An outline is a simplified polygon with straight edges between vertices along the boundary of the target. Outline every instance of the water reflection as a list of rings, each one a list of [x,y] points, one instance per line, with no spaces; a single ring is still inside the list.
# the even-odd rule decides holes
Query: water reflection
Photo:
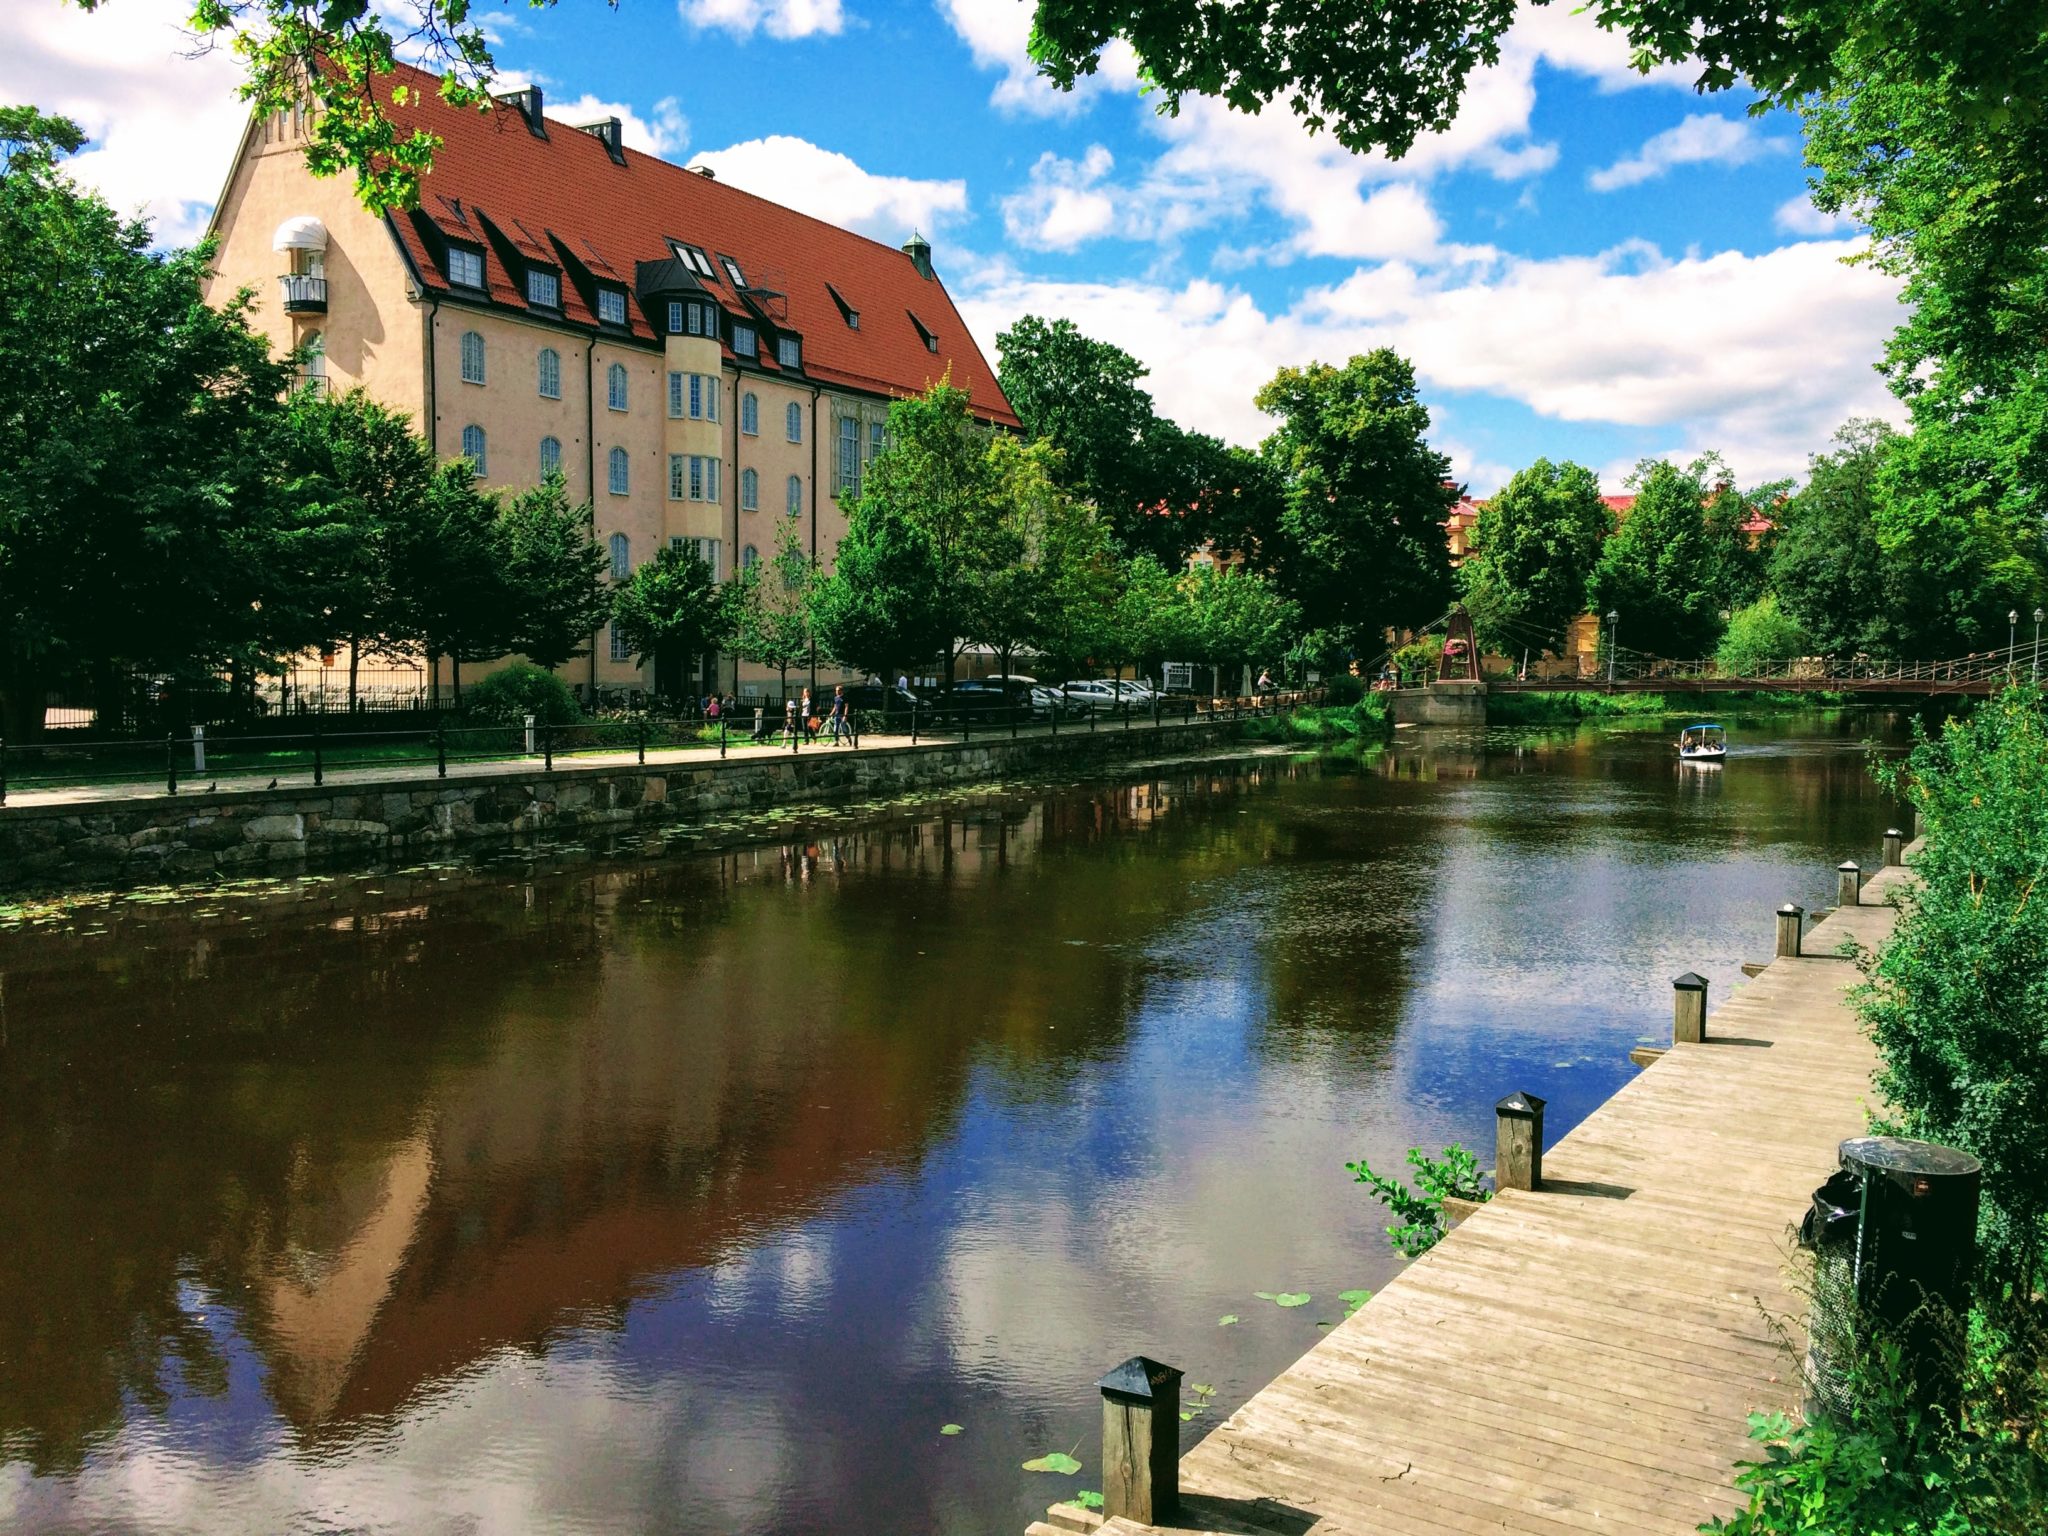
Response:
[[[1677,776],[1659,733],[1431,734],[1355,763],[1276,758],[1176,770],[1138,784],[997,792],[712,855],[561,853],[85,911],[65,927],[0,935],[0,1520],[10,1528],[1014,1529],[1060,1490],[1016,1470],[1023,1457],[1094,1438],[1088,1383],[1134,1349],[1175,1358],[1235,1403],[1311,1343],[1327,1297],[1391,1272],[1374,1214],[1340,1168],[1361,1151],[1387,1163],[1410,1141],[1486,1137],[1490,1101],[1514,1085],[1546,1092],[1566,1125],[1621,1081],[1626,1044],[1668,1018],[1668,976],[1695,967],[1725,985],[1772,902],[1820,897],[1828,861],[1873,846],[1884,821],[1850,725],[1813,722],[1751,740],[1714,784]],[[1250,1292],[1300,1288],[1319,1305],[1282,1314]]]

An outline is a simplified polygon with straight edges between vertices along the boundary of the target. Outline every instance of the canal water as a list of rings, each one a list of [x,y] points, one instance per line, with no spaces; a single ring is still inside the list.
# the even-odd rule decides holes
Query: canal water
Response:
[[[620,1532],[1019,1533],[1052,1500],[1100,1485],[1097,1377],[1134,1352],[1178,1364],[1207,1410],[1183,1427],[1190,1445],[1396,1271],[1379,1209],[1343,1165],[1396,1168],[1409,1144],[1491,1146],[1494,1100],[1516,1088],[1546,1096],[1559,1135],[1626,1080],[1631,1045],[1668,1039],[1671,977],[1697,969],[1723,990],[1769,945],[1774,904],[1828,902],[1838,859],[1874,859],[1892,807],[1867,777],[1865,737],[1901,739],[1896,721],[1853,713],[1739,723],[1725,769],[1679,768],[1668,726],[1413,734],[1362,760],[1269,756],[1161,768],[1135,780],[1005,788],[862,815],[763,825],[745,847],[532,854],[18,914],[0,935],[0,1528],[12,1532]],[[1053,1451],[1082,1462],[1071,1478],[1021,1467]]]

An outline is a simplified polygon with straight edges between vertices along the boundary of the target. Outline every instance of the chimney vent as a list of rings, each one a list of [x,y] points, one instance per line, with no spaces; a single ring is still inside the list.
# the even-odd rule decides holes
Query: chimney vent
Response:
[[[543,91],[539,85],[530,85],[518,90],[493,98],[498,104],[515,108],[520,111],[530,132],[535,136],[543,139],[547,137],[543,112]]]
[[[901,247],[905,254],[909,256],[921,277],[929,280],[934,276],[931,255],[931,246],[920,233],[914,231],[912,237]]]

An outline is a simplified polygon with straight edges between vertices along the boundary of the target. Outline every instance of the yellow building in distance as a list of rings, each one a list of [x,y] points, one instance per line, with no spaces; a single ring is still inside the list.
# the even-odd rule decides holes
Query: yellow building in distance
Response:
[[[507,95],[486,115],[442,104],[433,78],[403,67],[378,87],[409,86],[407,104],[389,106],[402,131],[422,126],[443,140],[417,210],[367,213],[347,177],[313,177],[302,156],[310,121],[294,112],[255,118],[246,131],[212,223],[220,244],[212,296],[254,291],[253,322],[280,352],[303,351],[313,387],[356,388],[409,415],[442,457],[470,456],[484,485],[513,492],[559,469],[573,498],[592,503],[598,540],[619,580],[665,545],[692,543],[723,581],[748,562],[772,558],[784,521],[795,520],[803,545],[829,567],[867,465],[881,445],[888,404],[949,375],[988,423],[1018,425],[994,373],[933,269],[930,246],[917,234],[897,250],[624,145],[618,119],[578,125],[547,117],[538,86]],[[716,684],[750,694],[769,675],[721,657],[715,676],[654,678],[606,631],[561,671],[587,698],[652,687],[691,694]]]

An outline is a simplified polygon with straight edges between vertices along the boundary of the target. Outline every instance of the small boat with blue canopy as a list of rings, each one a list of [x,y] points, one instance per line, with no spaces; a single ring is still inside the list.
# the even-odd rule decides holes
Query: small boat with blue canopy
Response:
[[[1704,765],[1720,765],[1727,756],[1726,734],[1722,726],[1714,723],[1699,723],[1684,727],[1679,738],[1678,749],[1680,762]]]

